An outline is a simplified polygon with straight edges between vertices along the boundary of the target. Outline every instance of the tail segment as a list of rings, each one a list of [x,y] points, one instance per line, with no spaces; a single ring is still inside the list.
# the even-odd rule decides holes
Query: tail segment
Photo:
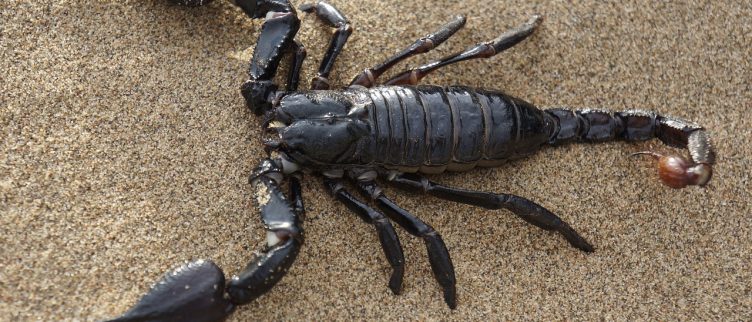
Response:
[[[572,111],[567,109],[555,108],[544,111],[556,122],[555,129],[549,138],[548,145],[559,145],[572,142],[600,142],[621,139],[628,141],[643,141],[656,137],[669,146],[689,149],[692,163],[679,156],[664,156],[651,152],[640,152],[632,155],[650,155],[659,160],[659,175],[664,183],[674,188],[682,188],[688,185],[694,185],[705,186],[712,176],[712,166],[715,162],[715,154],[705,129],[694,123],[680,119],[664,116],[651,112],[639,110],[632,110],[621,112],[612,112],[590,109]]]

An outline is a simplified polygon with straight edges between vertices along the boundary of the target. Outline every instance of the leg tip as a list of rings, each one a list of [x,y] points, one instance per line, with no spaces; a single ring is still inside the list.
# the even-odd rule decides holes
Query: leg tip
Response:
[[[577,247],[577,248],[587,253],[591,253],[595,251],[594,247],[586,241],[583,238],[582,243],[583,244],[577,245],[574,246]]]
[[[571,245],[585,252],[589,253],[594,252],[594,247],[590,243],[567,224],[563,224],[559,231]]]
[[[534,14],[530,19],[528,22],[532,27],[533,28],[537,28],[543,22],[544,18],[541,14]]]
[[[444,299],[449,308],[453,310],[457,308],[456,290],[454,286],[449,286],[451,287],[446,287],[444,290]]]
[[[389,289],[392,291],[393,295],[400,295],[401,293],[401,285],[394,285],[391,283],[389,283]]]
[[[390,278],[389,285],[390,290],[392,291],[394,295],[399,295],[401,292],[402,288],[404,271],[403,267],[395,267]]]
[[[459,25],[459,27],[464,26],[465,22],[466,24],[467,18],[463,15],[458,15],[453,18],[454,20],[450,23]]]

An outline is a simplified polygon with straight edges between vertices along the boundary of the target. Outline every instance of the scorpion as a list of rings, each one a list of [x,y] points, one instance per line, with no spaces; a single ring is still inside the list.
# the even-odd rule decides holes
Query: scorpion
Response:
[[[210,260],[199,260],[187,263],[169,272],[147,292],[134,307],[113,321],[223,321],[239,306],[250,302],[267,292],[282,279],[295,260],[304,241],[302,222],[305,210],[300,183],[302,171],[322,177],[323,183],[334,197],[375,229],[392,271],[388,286],[395,295],[401,292],[405,264],[402,248],[392,222],[425,242],[430,265],[449,308],[454,309],[457,304],[453,263],[441,235],[428,224],[404,209],[386,196],[375,180],[380,178],[399,187],[444,199],[490,209],[506,209],[532,225],[561,234],[574,248],[591,253],[594,247],[564,220],[537,203],[516,195],[471,191],[437,184],[420,175],[495,166],[532,154],[544,146],[554,146],[572,142],[639,141],[657,138],[668,146],[686,148],[692,161],[679,156],[666,156],[652,152],[639,152],[632,155],[648,155],[658,160],[658,176],[668,186],[679,189],[689,185],[705,186],[711,178],[715,155],[705,129],[689,121],[640,110],[613,112],[596,109],[573,110],[564,108],[542,110],[527,102],[499,91],[457,86],[418,85],[423,77],[444,66],[471,59],[488,58],[514,46],[532,34],[543,20],[539,15],[491,40],[401,73],[379,84],[377,79],[392,67],[409,57],[433,50],[465,25],[466,18],[457,17],[374,67],[363,70],[343,89],[330,90],[329,76],[336,59],[353,30],[350,23],[338,9],[324,1],[300,6],[298,10],[313,14],[335,30],[320,66],[307,91],[298,91],[301,67],[306,55],[304,47],[295,37],[301,23],[295,9],[287,0],[236,0],[235,4],[252,19],[264,19],[250,63],[249,78],[241,87],[242,94],[251,112],[264,117],[263,130],[272,138],[264,142],[268,156],[260,161],[250,176],[258,209],[266,231],[266,245],[239,274],[226,281],[223,271]],[[284,55],[292,57],[285,90],[279,89],[273,79]],[[382,211],[377,210],[348,191],[343,184],[348,181]],[[171,0],[186,6],[204,5],[209,0]],[[289,190],[287,196],[281,189],[286,178]]]

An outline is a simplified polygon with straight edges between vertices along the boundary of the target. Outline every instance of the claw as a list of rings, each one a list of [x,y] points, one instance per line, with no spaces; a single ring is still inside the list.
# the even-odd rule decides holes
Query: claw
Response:
[[[659,175],[663,183],[673,188],[679,189],[691,185],[705,186],[712,176],[712,169],[711,165],[704,163],[692,164],[685,159],[679,156],[666,156],[650,151],[643,151],[630,154],[630,157],[640,155],[647,155],[652,157],[658,161],[658,165]]]
[[[279,186],[282,176],[280,165],[284,162],[280,160],[264,159],[254,171],[250,179],[256,190],[255,195],[258,208],[267,231],[267,245],[263,253],[252,260],[241,273],[233,277],[227,286],[227,291],[233,303],[240,305],[248,303],[265,293],[281,280],[296,258],[303,242],[302,230],[296,210],[280,190]]]
[[[144,295],[138,303],[120,317],[108,321],[111,322],[162,321],[197,321],[202,322],[223,321],[234,311],[235,307],[224,295],[225,285],[225,278],[221,269],[212,262],[207,260],[198,260],[179,267],[169,272]]]
[[[264,159],[254,171],[250,179],[256,188],[255,196],[267,233],[267,246],[262,255],[257,257],[248,264],[244,271],[225,285],[225,277],[221,269],[209,260],[200,260],[188,263],[168,273],[133,307],[123,315],[109,322],[164,321],[194,321],[201,322],[224,321],[234,310],[237,305],[245,304],[265,293],[283,277],[296,258],[303,241],[302,229],[298,217],[303,208],[300,193],[299,183],[292,183],[297,189],[291,189],[294,201],[300,206],[294,208],[279,188],[279,184],[283,177],[279,165],[283,160]]]
[[[301,244],[296,238],[291,238],[280,245],[275,246],[249,263],[243,271],[238,276],[234,276],[228,284],[227,291],[233,302],[240,305],[248,303],[265,293],[279,281],[286,273],[294,261],[300,249]]]

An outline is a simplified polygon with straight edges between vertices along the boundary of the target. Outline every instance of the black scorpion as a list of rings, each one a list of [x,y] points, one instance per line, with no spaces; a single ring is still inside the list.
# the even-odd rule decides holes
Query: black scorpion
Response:
[[[668,145],[689,149],[692,162],[680,157],[641,151],[659,160],[659,176],[669,187],[680,188],[689,185],[703,186],[711,179],[714,154],[708,136],[702,127],[687,121],[638,110],[613,113],[601,110],[539,109],[529,103],[501,92],[458,86],[443,87],[417,85],[422,78],[441,67],[469,59],[490,57],[513,46],[532,34],[542,19],[538,16],[490,41],[475,45],[463,51],[401,73],[377,86],[377,79],[394,65],[411,56],[429,51],[446,40],[464,25],[465,18],[459,17],[419,40],[386,61],[357,75],[347,88],[330,91],[328,77],[335,61],[352,31],[350,23],[337,9],[323,1],[301,6],[300,10],[315,14],[336,30],[309,91],[298,91],[299,75],[306,54],[302,45],[294,39],[300,23],[295,10],[287,0],[237,0],[236,4],[252,18],[265,18],[250,64],[249,75],[241,90],[248,106],[255,114],[265,116],[264,128],[276,138],[265,143],[270,156],[262,160],[252,173],[250,180],[267,233],[267,245],[245,269],[226,283],[224,274],[212,261],[200,260],[186,264],[167,274],[132,309],[113,321],[222,321],[239,305],[248,303],[266,292],[284,276],[294,261],[303,242],[302,218],[304,211],[299,178],[302,169],[320,176],[334,197],[375,228],[392,271],[389,287],[397,295],[401,290],[404,268],[402,248],[390,220],[411,234],[424,240],[433,272],[443,291],[445,303],[452,309],[456,308],[455,275],[448,251],[440,235],[429,225],[400,207],[384,195],[375,180],[380,176],[402,188],[424,192],[436,197],[491,209],[506,209],[528,222],[543,229],[558,232],[573,246],[585,252],[593,252],[593,247],[562,219],[536,203],[519,196],[462,190],[434,183],[418,174],[469,170],[477,166],[492,167],[533,153],[547,145],[558,145],[570,142],[639,141],[656,138]],[[285,90],[280,90],[272,81],[282,57],[287,54],[293,58]],[[349,193],[342,185],[345,180],[352,181],[364,196],[374,202],[383,214]],[[289,184],[289,198],[279,189],[285,177]],[[209,1],[179,0],[184,5],[200,5]]]

